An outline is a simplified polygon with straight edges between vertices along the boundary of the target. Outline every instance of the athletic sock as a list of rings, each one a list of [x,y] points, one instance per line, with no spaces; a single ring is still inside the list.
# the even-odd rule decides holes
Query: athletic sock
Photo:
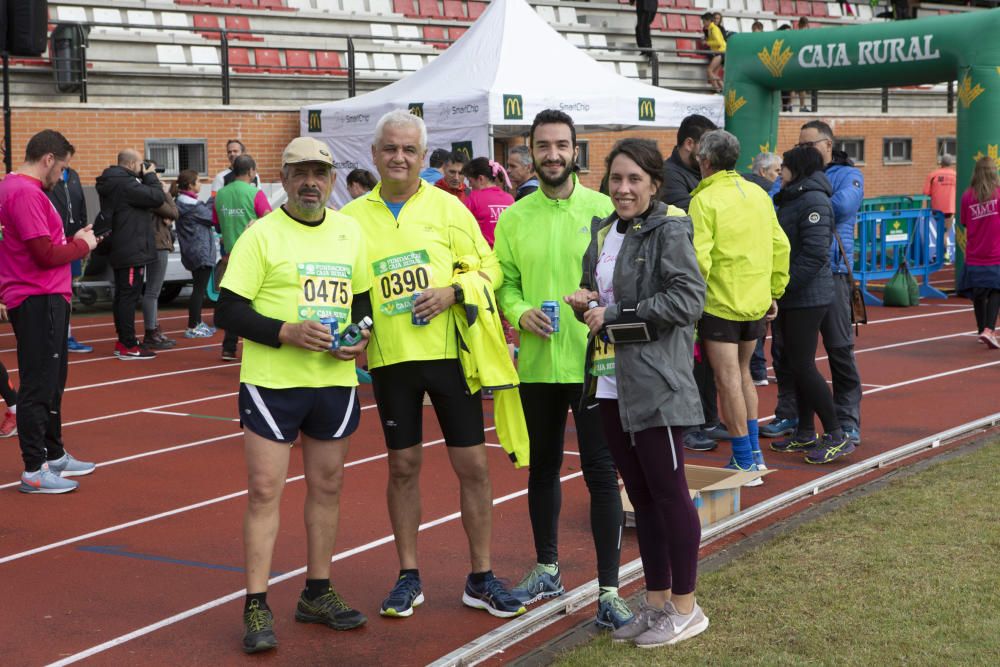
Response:
[[[750,438],[747,434],[743,436],[733,437],[732,442],[733,457],[740,468],[747,469],[753,464],[753,459]]]
[[[754,453],[760,453],[759,438],[759,428],[757,420],[747,420],[748,436],[750,440],[751,450]]]
[[[411,576],[419,579],[419,569],[401,569],[399,572],[399,578],[401,579],[407,576]]]
[[[245,600],[244,612],[250,611],[249,610],[251,602],[256,600],[259,604],[259,608],[265,610],[269,610],[269,606],[267,604],[266,598],[267,592],[260,593],[247,594]]]
[[[304,595],[308,601],[314,600],[318,597],[326,592],[332,587],[329,579],[306,579],[306,585],[304,591]]]
[[[481,585],[485,583],[489,580],[493,578],[492,569],[484,572],[474,572],[470,573],[469,578],[470,582],[475,585]]]

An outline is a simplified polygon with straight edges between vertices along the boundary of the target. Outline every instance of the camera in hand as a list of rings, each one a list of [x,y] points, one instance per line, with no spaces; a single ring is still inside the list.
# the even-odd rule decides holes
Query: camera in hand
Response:
[[[155,165],[153,162],[147,160],[143,162],[144,169],[148,170]],[[161,167],[157,167],[153,170],[158,174],[162,174],[165,173],[165,168]]]

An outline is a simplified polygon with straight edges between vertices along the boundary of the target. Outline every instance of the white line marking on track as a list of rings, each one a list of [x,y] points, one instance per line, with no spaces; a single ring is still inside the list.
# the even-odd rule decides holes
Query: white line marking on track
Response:
[[[170,411],[152,409],[143,410],[143,413],[162,415],[171,416],[184,417],[205,418],[205,416],[195,415],[191,413],[187,413]],[[232,422],[239,422],[240,418],[229,418],[229,419],[218,417],[217,420],[224,420]]]
[[[70,426],[117,418],[141,413],[150,410],[181,406],[200,402],[234,397],[238,395],[238,392],[227,392],[227,393],[212,395],[204,397],[154,406],[150,408],[142,408],[105,415],[66,422],[62,424],[63,429]]]
[[[245,595],[247,589],[241,589],[203,604],[110,640],[52,663],[47,667],[60,667],[74,663],[125,643],[236,600]],[[392,542],[394,536],[390,534],[354,548],[334,555],[330,562],[337,562]],[[459,511],[420,525],[419,531],[423,532],[431,528],[451,522],[462,517]],[[269,579],[269,585],[274,585],[306,573],[307,568],[303,567]],[[493,507],[527,495],[527,488],[520,490],[493,500]],[[581,471],[559,478],[562,483],[583,476]]]
[[[73,331],[96,328],[100,327],[113,326],[113,321],[108,321],[89,324],[82,324],[80,325],[70,322]],[[187,318],[187,314],[178,315],[163,317],[158,317],[158,321],[160,322]],[[141,317],[136,319],[136,329],[139,330],[140,323],[144,325],[144,321]],[[13,331],[0,334],[0,337],[14,336]]]
[[[74,353],[70,352],[71,355],[78,357],[85,354],[92,358],[86,359],[80,359],[76,362],[69,362],[74,363],[90,362],[101,360],[113,359],[113,356],[95,356],[94,353]],[[104,338],[92,339],[82,342],[86,344],[90,344],[117,341],[117,336]],[[157,355],[161,352],[177,351],[183,349],[195,349],[195,347],[211,347],[206,345],[204,346],[197,346],[177,348],[171,348],[167,350],[157,350]],[[180,329],[178,330],[170,330],[161,332],[165,334],[180,334],[180,338],[187,329]],[[12,348],[0,349],[0,353],[16,352],[16,348]],[[216,341],[215,346],[221,347],[221,343]]]
[[[115,385],[144,380],[156,379],[166,377],[181,375],[224,368],[239,368],[231,363],[223,363],[215,365],[190,369],[186,369],[161,373],[125,378],[87,385],[76,386],[66,388],[64,392],[77,391],[87,389],[91,389]]]
[[[160,519],[239,497],[248,493],[244,490],[138,519],[59,541],[0,558],[0,565],[9,562],[102,535],[151,522]],[[382,459],[387,457],[387,452],[346,463],[344,468],[348,468]],[[178,449],[239,436],[243,433],[235,433],[214,438],[204,441],[177,446],[172,449]],[[99,464],[100,467],[135,459],[145,455],[140,454]],[[303,474],[285,479],[286,484],[305,479]],[[443,438],[423,444],[424,449],[444,442]],[[493,431],[496,427],[487,427],[485,431]]]

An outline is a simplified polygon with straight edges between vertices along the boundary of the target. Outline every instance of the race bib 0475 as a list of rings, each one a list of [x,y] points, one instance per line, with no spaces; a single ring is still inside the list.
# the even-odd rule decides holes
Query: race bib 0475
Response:
[[[297,264],[299,290],[297,307],[299,320],[316,320],[326,317],[334,317],[341,323],[349,321],[352,298],[352,289],[351,285],[352,267],[346,264],[313,262]]]

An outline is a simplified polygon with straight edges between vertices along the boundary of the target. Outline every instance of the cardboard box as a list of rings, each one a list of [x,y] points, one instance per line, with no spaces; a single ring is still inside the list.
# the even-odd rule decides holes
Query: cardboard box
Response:
[[[703,528],[741,511],[740,490],[742,486],[756,478],[769,474],[771,470],[752,472],[742,472],[721,468],[692,465],[685,465],[685,473],[691,495],[698,513]],[[633,508],[623,488],[621,494],[625,517],[625,526],[635,527]]]

